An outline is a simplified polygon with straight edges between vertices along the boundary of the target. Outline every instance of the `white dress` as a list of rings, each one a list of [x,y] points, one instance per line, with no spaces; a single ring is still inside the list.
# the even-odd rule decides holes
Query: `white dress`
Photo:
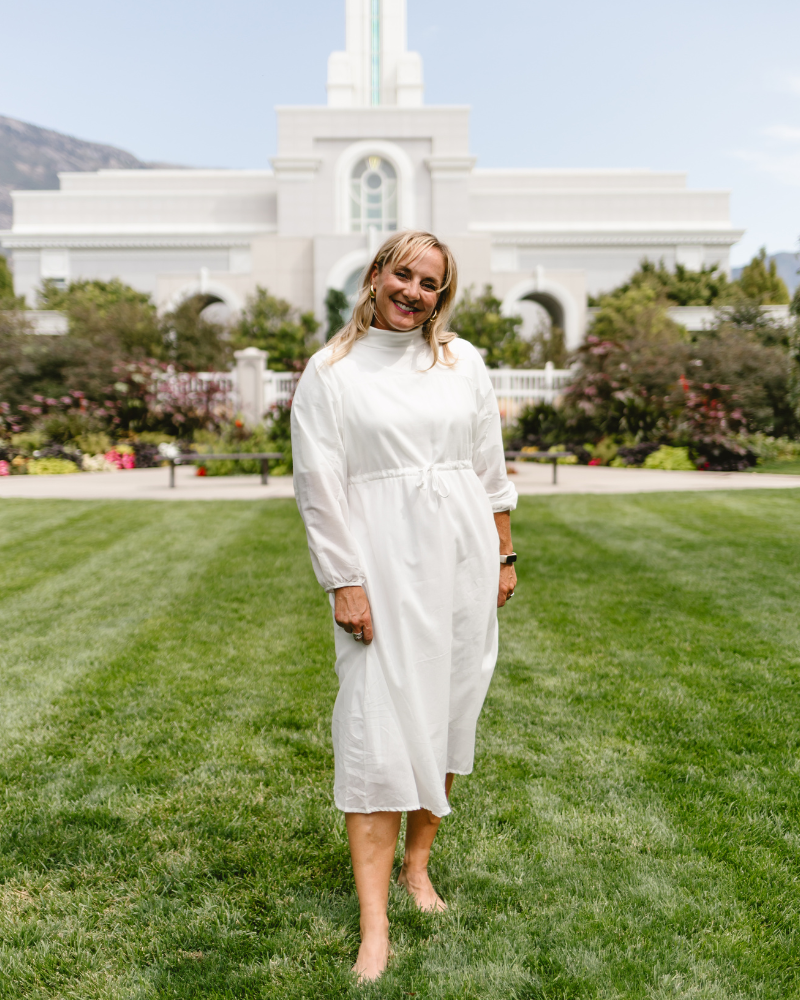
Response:
[[[426,808],[439,817],[450,813],[444,787],[446,773],[468,774],[472,771],[477,720],[494,670],[497,651],[497,595],[499,580],[499,541],[492,513],[516,507],[516,490],[507,478],[497,402],[481,356],[469,343],[458,338],[449,345],[458,360],[454,367],[431,367],[432,352],[419,331],[400,333],[372,329],[344,358],[329,366],[329,347],[313,356],[299,383],[292,407],[294,485],[317,579],[329,593],[342,586],[363,585],[370,602],[375,641],[367,647],[334,627],[339,685],[332,722],[336,806],[345,812],[404,811]]]

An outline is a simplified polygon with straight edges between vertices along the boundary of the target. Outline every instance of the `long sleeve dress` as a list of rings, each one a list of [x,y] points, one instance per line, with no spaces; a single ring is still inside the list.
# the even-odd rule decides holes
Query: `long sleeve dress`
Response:
[[[444,788],[445,773],[469,774],[473,766],[476,726],[496,662],[498,635],[499,544],[492,513],[516,507],[516,490],[507,478],[497,402],[481,356],[470,343],[457,338],[449,345],[458,363],[431,367],[431,350],[419,331],[400,333],[373,329],[343,358],[329,365],[330,347],[314,355],[299,382],[292,408],[292,437],[295,491],[317,580],[328,593],[345,586],[364,586],[371,608],[375,640],[368,647],[334,627],[339,687],[332,724],[335,765],[334,798],[344,812],[409,811],[425,808],[440,817],[450,812]]]

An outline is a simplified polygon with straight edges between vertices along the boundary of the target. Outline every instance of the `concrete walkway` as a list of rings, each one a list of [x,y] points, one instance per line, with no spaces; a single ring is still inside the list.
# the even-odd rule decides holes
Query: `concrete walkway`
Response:
[[[271,477],[267,486],[262,486],[259,476],[197,477],[193,466],[184,466],[176,468],[176,488],[169,489],[169,472],[167,468],[122,471],[114,473],[88,473],[47,476],[16,476],[0,478],[0,501],[7,497],[25,498],[159,500],[257,500],[293,497],[291,477]],[[512,479],[521,495],[586,494],[609,494],[708,490],[800,488],[800,475],[703,472],[673,472],[654,470],[575,466],[558,466],[558,485],[552,485],[552,465],[523,461],[509,466],[516,470]]]
[[[542,495],[572,493],[601,494],[748,489],[777,489],[800,488],[800,475],[712,472],[690,471],[686,472],[657,470],[578,466],[557,466],[557,485],[552,485],[552,464],[528,462],[509,463],[509,467],[516,470],[513,480],[520,495]]]
[[[294,497],[291,476],[270,477],[267,486],[262,485],[260,475],[205,477],[197,477],[195,466],[178,466],[175,471],[176,488],[169,488],[169,468],[129,470],[115,472],[79,473],[61,475],[11,476],[0,479],[0,501],[6,497],[76,499],[175,500],[252,500]]]

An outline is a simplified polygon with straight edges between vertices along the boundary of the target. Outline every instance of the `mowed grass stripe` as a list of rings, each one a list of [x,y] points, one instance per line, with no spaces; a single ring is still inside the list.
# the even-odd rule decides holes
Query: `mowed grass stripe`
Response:
[[[519,594],[505,614],[501,658],[480,728],[476,775],[456,782],[453,814],[435,851],[434,878],[452,906],[443,919],[417,914],[396,891],[391,900],[395,962],[382,984],[359,994],[385,997],[783,997],[796,995],[797,860],[795,622],[782,632],[773,625],[794,612],[797,539],[782,523],[798,513],[797,497],[729,494],[702,497],[568,498],[524,500],[515,519],[515,547],[523,554]],[[329,719],[335,693],[329,608],[312,578],[297,514],[289,503],[235,505],[211,558],[197,559],[185,587],[155,602],[124,644],[113,645],[79,683],[63,688],[42,727],[34,718],[1,775],[5,794],[0,857],[0,997],[332,997],[358,995],[346,975],[357,943],[357,911],[342,820],[332,806]],[[186,538],[207,538],[214,519],[205,504],[184,504]],[[138,575],[140,588],[158,592],[161,564],[155,547],[152,576]],[[75,593],[62,590],[63,609],[74,614]]]
[[[237,522],[251,523],[255,513],[250,509],[238,507],[238,515],[223,505],[214,505],[204,520],[204,531],[196,532],[197,511],[186,505],[140,504],[74,504],[51,502],[62,516],[52,517],[47,503],[27,502],[29,523],[42,511],[47,521],[29,552],[23,547],[2,563],[0,629],[3,638],[0,660],[0,747],[8,745],[65,686],[83,684],[85,676],[133,639],[138,628],[191,585],[192,575],[208,561]],[[23,507],[27,501],[6,501],[0,510],[0,521],[7,510]]]

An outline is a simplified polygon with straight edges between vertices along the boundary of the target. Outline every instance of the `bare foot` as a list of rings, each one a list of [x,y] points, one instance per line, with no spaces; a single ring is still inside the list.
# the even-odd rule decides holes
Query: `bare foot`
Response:
[[[415,901],[419,909],[428,912],[440,912],[447,909],[447,905],[436,892],[430,880],[427,870],[420,872],[410,872],[404,864],[398,877],[398,884],[403,885]]]
[[[388,925],[385,933],[375,933],[367,935],[363,935],[356,962],[351,971],[355,972],[359,983],[377,980],[386,969],[391,953],[388,936]]]

